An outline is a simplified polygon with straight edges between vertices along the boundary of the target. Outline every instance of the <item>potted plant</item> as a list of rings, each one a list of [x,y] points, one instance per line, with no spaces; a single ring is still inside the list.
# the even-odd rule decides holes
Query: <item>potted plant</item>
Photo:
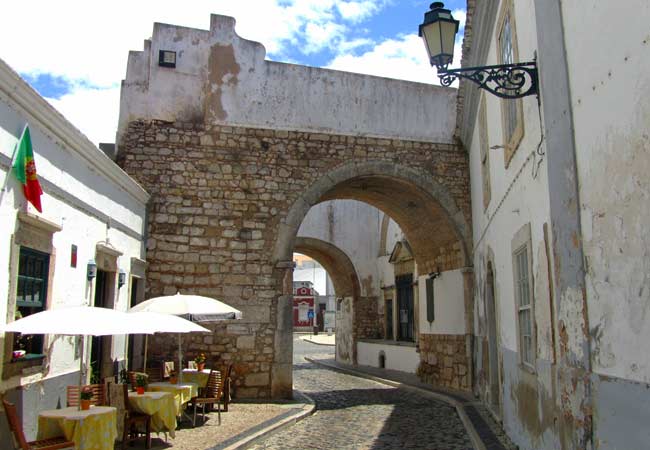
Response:
[[[138,395],[140,395],[144,394],[146,385],[147,383],[146,377],[143,375],[137,375],[136,380],[136,391]]]
[[[197,370],[200,371],[204,370],[205,367],[206,357],[205,353],[199,353],[195,358],[194,360],[197,366]]]
[[[91,402],[93,395],[93,391],[91,386],[85,386],[81,387],[80,394],[80,404],[81,410],[88,410],[90,407]]]

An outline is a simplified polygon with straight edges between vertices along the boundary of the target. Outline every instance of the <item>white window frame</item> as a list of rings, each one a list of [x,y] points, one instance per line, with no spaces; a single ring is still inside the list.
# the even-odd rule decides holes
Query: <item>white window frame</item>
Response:
[[[530,224],[526,224],[516,233],[512,241],[513,286],[514,290],[514,301],[517,329],[517,339],[520,365],[533,373],[535,370],[537,354],[536,339],[535,307],[534,292],[534,282],[532,269],[533,265],[531,235],[531,229]],[[528,323],[522,321],[527,315]]]
[[[510,162],[523,138],[524,134],[523,107],[522,99],[501,99],[501,107],[503,143],[505,150],[504,155],[506,168],[509,166]],[[516,27],[514,9],[514,4],[512,0],[503,0],[499,19],[497,24],[496,45],[498,64],[509,64],[519,62]],[[502,53],[504,33],[507,25],[509,41],[507,43],[510,51],[506,56]],[[513,119],[516,121],[511,127],[509,124]]]

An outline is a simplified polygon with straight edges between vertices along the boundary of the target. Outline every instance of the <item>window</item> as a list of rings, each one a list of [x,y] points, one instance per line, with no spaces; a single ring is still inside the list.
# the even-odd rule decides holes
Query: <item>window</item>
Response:
[[[502,124],[505,153],[505,165],[507,167],[519,144],[523,136],[523,108],[521,99],[501,99],[502,119]],[[498,43],[498,50],[499,64],[511,64],[518,61],[518,53],[516,43],[516,29],[514,23],[513,5],[511,0],[504,0],[499,22]]]
[[[47,291],[47,283],[49,271],[49,254],[26,248],[22,246],[20,250],[16,299],[16,318],[24,317],[44,310],[46,305]],[[13,350],[24,350],[27,357],[41,355],[43,351],[43,335],[27,335],[15,334]]]
[[[491,197],[490,165],[489,162],[489,143],[487,125],[485,96],[482,96],[481,99],[479,113],[479,138],[482,182],[483,190],[483,204],[485,210],[489,204]]]
[[[513,240],[513,267],[515,302],[517,318],[518,340],[520,356],[520,363],[534,370],[536,358],[535,326],[534,321],[534,306],[532,273],[531,269],[532,265],[531,257],[530,226],[527,225],[518,231]]]

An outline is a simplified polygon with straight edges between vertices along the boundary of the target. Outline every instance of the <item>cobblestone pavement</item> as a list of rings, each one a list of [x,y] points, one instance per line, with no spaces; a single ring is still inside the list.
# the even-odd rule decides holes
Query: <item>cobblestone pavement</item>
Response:
[[[365,379],[325,369],[305,361],[300,356],[310,353],[323,353],[322,346],[294,341],[294,387],[310,396],[317,404],[317,413],[292,426],[286,427],[250,448],[255,450],[266,449],[396,449],[400,448],[452,450],[472,448],[466,432],[453,407],[445,403],[405,390],[388,386]]]

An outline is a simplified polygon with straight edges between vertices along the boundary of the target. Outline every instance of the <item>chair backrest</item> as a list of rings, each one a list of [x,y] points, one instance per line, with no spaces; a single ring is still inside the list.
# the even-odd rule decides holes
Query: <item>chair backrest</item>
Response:
[[[30,450],[29,446],[25,437],[24,434],[21,422],[17,414],[15,405],[3,399],[3,405],[6,413],[10,428],[15,440],[18,444],[22,450]]]
[[[90,403],[93,405],[106,405],[106,399],[105,384],[92,384],[88,385],[91,389],[93,394]],[[68,385],[67,388],[67,406],[78,406],[80,399],[80,390],[78,385]]]
[[[192,369],[196,370],[197,369],[197,365],[195,361],[194,360],[190,360],[189,362],[188,360],[188,369]]]
[[[146,374],[148,378],[148,382],[158,382],[163,381],[163,367],[147,367],[146,370]]]
[[[144,376],[147,380],[147,383],[152,380],[149,379],[149,375],[147,373],[136,371],[128,371],[127,374],[128,379],[131,386],[134,391],[136,387],[137,377],[140,375]]]
[[[205,390],[205,398],[218,398],[222,395],[223,389],[223,380],[221,374],[218,370],[212,370],[210,372]]]

